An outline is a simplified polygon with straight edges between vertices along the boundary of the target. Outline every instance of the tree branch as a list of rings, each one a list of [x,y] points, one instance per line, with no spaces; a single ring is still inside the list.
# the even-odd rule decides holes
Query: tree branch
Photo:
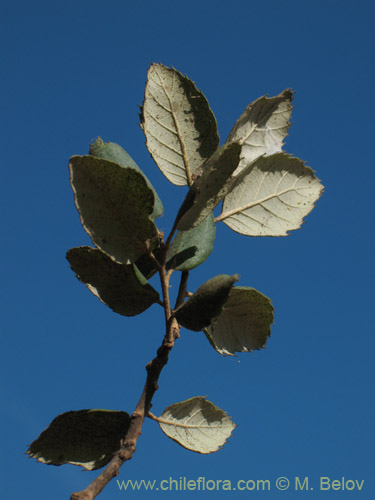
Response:
[[[165,314],[166,325],[167,325],[171,315],[171,311],[169,295],[169,277],[171,276],[166,273],[166,268],[165,264],[166,258],[166,250],[162,256],[162,266],[159,271],[160,280],[161,284],[163,298]]]
[[[162,343],[158,350],[155,358],[146,365],[147,375],[145,385],[142,394],[134,411],[131,417],[131,421],[126,435],[122,441],[120,449],[115,454],[113,458],[101,474],[96,478],[92,482],[86,489],[72,494],[70,500],[93,500],[105,487],[111,480],[119,474],[120,467],[127,461],[131,459],[136,450],[136,444],[141,432],[142,427],[144,420],[150,409],[153,396],[158,388],[158,382],[161,371],[168,361],[169,354],[174,345],[175,341],[179,336],[179,326],[176,319],[171,317],[168,276],[165,271],[165,256],[163,264],[159,271],[163,293],[166,322],[166,332]]]
[[[179,326],[177,320],[171,316],[171,311],[169,293],[169,280],[170,276],[166,271],[166,258],[168,249],[168,245],[163,244],[161,237],[162,253],[159,273],[163,297],[163,305],[165,312],[166,333],[154,359],[146,365],[147,375],[143,391],[135,409],[133,412],[128,430],[122,441],[121,446],[107,466],[98,477],[94,479],[90,485],[84,490],[72,494],[69,500],[94,500],[111,480],[119,474],[120,467],[127,461],[131,459],[136,450],[136,444],[141,432],[142,426],[145,418],[149,413],[153,396],[158,388],[158,381],[162,370],[168,361],[169,354],[174,345],[176,339],[179,338]],[[181,273],[181,280],[177,299],[176,306],[183,302],[186,292],[187,281],[189,273],[185,271]]]

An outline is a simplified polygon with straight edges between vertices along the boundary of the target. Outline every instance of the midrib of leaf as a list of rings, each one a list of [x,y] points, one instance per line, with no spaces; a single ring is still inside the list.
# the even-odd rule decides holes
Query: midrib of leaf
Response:
[[[257,128],[258,127],[258,123],[256,121],[250,130],[246,137],[245,136],[242,141],[241,139],[239,142],[241,144],[247,144],[246,142],[252,134]]]
[[[242,144],[245,144],[249,146],[255,147],[259,147],[260,148],[264,146],[262,145],[256,145],[249,143],[251,142],[246,142],[250,137],[253,133],[257,129],[264,134],[266,134],[267,130],[271,131],[272,132],[285,128],[284,126],[274,127],[272,128],[267,125],[266,126],[267,128],[263,127],[263,128],[259,127],[259,122],[256,122],[251,129],[247,135],[243,140],[239,141],[241,145]],[[274,114],[280,114],[284,112],[285,111],[278,111],[273,113]]]
[[[188,428],[195,429],[215,429],[220,428],[220,426],[214,427],[216,426],[204,425],[195,425],[180,423],[176,423],[172,421],[164,419],[160,417],[153,416],[152,418],[156,420],[158,423],[162,423],[168,425],[170,425],[176,427]]]
[[[222,214],[215,218],[215,223],[221,221],[234,215],[238,213],[254,207],[258,205],[262,205],[265,202],[273,198],[278,198],[284,194],[291,191],[297,191],[295,185],[292,187],[284,190],[279,193],[275,192],[267,196],[262,199],[252,202],[242,207],[236,208],[227,212]],[[299,188],[299,190],[304,189],[308,189],[308,186]],[[266,210],[272,213],[267,207],[262,207]],[[278,214],[273,214],[280,218]],[[297,179],[295,183],[299,180]]]
[[[170,111],[176,128],[177,134],[181,147],[184,164],[189,187],[192,185],[192,180],[189,163],[185,146],[176,116],[174,110],[172,102],[168,93],[162,82],[161,78],[158,72],[156,72],[159,79],[159,85],[163,90],[167,98],[170,105]],[[172,91],[175,83],[175,74],[173,71],[172,86]]]
[[[282,126],[272,128],[267,126],[267,120],[273,115],[285,113],[285,110],[279,110],[273,111],[274,108],[278,106],[275,104],[272,109],[272,111],[268,111],[268,113],[267,114],[256,121],[254,123],[247,135],[243,139],[238,141],[241,144],[251,145],[252,144],[245,142],[248,140],[255,130],[259,128],[259,131],[265,133],[266,129],[259,126],[262,121],[264,121],[266,126],[272,131],[273,131],[285,128],[282,124]],[[262,145],[258,146],[257,144],[256,147],[262,147]]]

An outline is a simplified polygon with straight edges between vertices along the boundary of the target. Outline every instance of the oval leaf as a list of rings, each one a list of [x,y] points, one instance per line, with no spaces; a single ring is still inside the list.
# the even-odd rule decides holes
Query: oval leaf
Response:
[[[230,418],[225,412],[203,397],[195,397],[185,401],[171,405],[165,409],[161,416],[156,418],[163,432],[169,437],[185,448],[198,453],[204,454],[213,453],[223,446],[236,426]]]
[[[130,417],[127,412],[104,410],[81,410],[67,412],[56,417],[47,429],[42,432],[38,439],[31,444],[27,452],[30,456],[45,464],[62,465],[67,463],[81,466],[88,470],[98,469],[106,465],[113,457],[114,453],[120,449],[121,441],[126,435],[130,422]]]
[[[162,203],[157,193],[148,179],[139,167],[126,151],[122,147],[115,143],[110,142],[106,143],[99,137],[90,147],[89,154],[93,156],[111,161],[123,167],[130,167],[142,174],[148,187],[153,191],[155,202],[154,210],[149,217],[153,220],[163,214],[164,210]]]
[[[214,277],[202,284],[192,296],[174,312],[174,316],[181,325],[193,331],[199,331],[210,324],[212,319],[218,315],[234,283],[239,279],[238,275],[231,276],[223,274]]]
[[[216,233],[216,228],[212,212],[200,225],[188,231],[178,231],[168,251],[166,266],[167,270],[172,269],[182,271],[188,271],[198,266],[206,260],[212,251]],[[139,268],[143,275],[150,279],[158,270],[153,259],[147,254],[140,257],[135,264]],[[157,249],[153,252],[156,259],[160,259],[160,249]]]
[[[205,160],[210,157],[217,148],[219,144],[216,120],[203,93],[198,90],[193,82],[173,68],[170,69],[161,64],[152,64],[148,72],[145,93],[145,98],[142,110],[141,120],[146,139],[146,145],[154,160],[162,172],[173,184],[180,185],[192,184],[194,177]]]
[[[81,217],[82,224],[96,246],[121,263],[127,263],[129,259],[133,261],[158,245],[158,232],[156,226],[150,218],[154,208],[154,196],[152,191],[147,185],[142,174],[131,168],[124,168],[110,161],[90,156],[73,156],[69,164],[72,188],[74,192],[76,205]]]
[[[291,102],[294,94],[290,89],[286,89],[279,95],[271,98],[264,96],[251,103],[237,121],[230,133],[226,142],[239,142],[242,146],[242,156],[241,161],[235,173],[236,176],[246,167],[257,158],[263,155],[270,155],[275,153],[281,151],[284,139],[287,135],[290,124],[289,120],[292,110]]]
[[[216,233],[216,228],[213,214],[212,213],[202,222],[196,227],[188,231],[178,231],[168,251],[166,266],[167,270],[172,269],[182,271],[188,271],[198,266],[206,260],[212,251]],[[153,259],[149,255],[145,254],[138,259],[135,264],[146,278],[150,279],[158,270]],[[160,249],[157,249],[153,252],[156,259],[160,259]]]
[[[178,223],[177,227],[179,230],[186,231],[198,225],[207,217],[226,195],[233,181],[232,176],[240,161],[241,147],[238,143],[227,144],[217,151],[214,154],[206,163],[201,174],[194,183],[188,193],[178,213],[177,217]]]
[[[173,269],[182,271],[186,271],[194,268],[198,266],[206,260],[212,251],[216,233],[216,228],[212,212],[204,221],[194,228],[188,231],[179,231],[176,235],[170,248],[167,255],[167,269]]]
[[[299,159],[282,152],[274,155],[260,158],[247,168],[237,177],[224,201],[221,215],[215,221],[222,221],[236,232],[251,236],[287,236],[289,231],[298,229],[301,225],[304,217],[308,215],[314,207],[323,190],[323,186],[315,176],[313,170],[307,166]]]
[[[66,257],[70,264],[72,269],[76,274],[78,279],[86,285],[89,290],[116,313],[126,316],[133,316],[141,313],[160,299],[158,292],[152,287],[136,268],[133,264],[125,265],[121,265],[114,261],[104,253],[99,250],[88,247],[71,248],[67,253]]]
[[[270,329],[273,322],[273,313],[274,309],[269,298],[252,288],[246,287],[235,287],[230,290],[228,298],[219,314],[204,331],[211,344],[217,352],[223,355],[235,355],[234,352],[250,352],[264,347],[270,334]]]

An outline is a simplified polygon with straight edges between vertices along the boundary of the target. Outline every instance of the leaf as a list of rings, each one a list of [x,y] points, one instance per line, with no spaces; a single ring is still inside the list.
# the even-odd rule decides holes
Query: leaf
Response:
[[[173,241],[168,251],[167,255],[166,270],[172,269],[182,271],[190,270],[198,266],[206,260],[212,251],[216,233],[216,229],[212,212],[200,225],[188,231],[179,231]],[[146,278],[150,279],[158,270],[153,259],[151,259],[149,255],[145,254],[138,259],[135,264]],[[156,249],[154,252],[156,259],[160,259],[160,249]]]
[[[198,266],[206,260],[212,251],[216,233],[216,229],[212,212],[200,225],[188,231],[179,231],[173,241],[168,251],[167,255],[166,270],[172,269],[182,271],[190,270]],[[138,259],[135,264],[146,278],[150,279],[158,270],[153,259],[151,259],[149,255],[145,254]],[[160,249],[157,249],[153,252],[156,259],[160,259]]]
[[[226,413],[205,398],[200,396],[178,403],[171,405],[164,410],[161,416],[156,418],[163,432],[169,437],[185,448],[198,453],[204,454],[213,453],[223,446],[236,426]]]
[[[30,446],[27,452],[29,456],[45,464],[60,465],[68,463],[81,466],[88,470],[95,470],[104,466],[112,459],[115,452],[120,449],[121,441],[126,435],[130,422],[130,417],[127,412],[106,410],[81,410],[66,412],[56,417],[49,426]]]
[[[159,270],[153,258],[151,258],[149,254],[144,254],[137,259],[135,263],[136,266],[145,278],[149,279]],[[154,250],[153,253],[154,256],[160,263],[162,254],[162,249],[159,247]]]
[[[210,157],[218,147],[219,143],[216,120],[203,93],[197,89],[194,83],[175,69],[171,69],[161,64],[152,64],[148,72],[144,103],[142,109],[141,120],[146,139],[146,145],[154,160],[164,175],[175,185],[191,185],[199,169],[206,159]]]
[[[170,248],[167,255],[167,269],[173,269],[182,271],[186,271],[194,268],[198,266],[206,260],[212,251],[215,238],[216,229],[212,212],[204,221],[194,228],[188,231],[179,231],[176,235]]]
[[[203,169],[202,173],[197,179],[191,187],[181,207],[177,216],[178,223],[177,227],[179,230],[186,231],[200,224],[213,210],[217,206],[227,193],[232,183],[232,175],[240,162],[241,146],[237,143],[231,143],[224,146],[213,155],[207,162]]]
[[[290,124],[289,120],[292,110],[291,102],[294,94],[290,89],[286,89],[282,93],[275,97],[270,97],[264,96],[251,103],[240,117],[235,124],[228,137],[226,142],[239,142],[242,146],[242,158],[238,168],[235,173],[236,176],[246,167],[257,158],[263,155],[270,155],[281,151],[284,139],[287,135]]]
[[[110,161],[90,156],[73,156],[69,164],[72,188],[74,192],[76,205],[81,217],[82,225],[91,238],[95,245],[120,263],[127,263],[129,259],[133,261],[141,255],[158,246],[158,232],[156,226],[150,218],[154,208],[154,196],[152,191],[147,185],[142,174],[131,168],[124,168]]]
[[[204,331],[211,344],[217,352],[223,355],[234,355],[235,352],[250,352],[265,346],[267,339],[270,335],[270,328],[273,321],[273,313],[274,309],[269,298],[252,288],[246,287],[235,287],[230,290],[228,298],[219,314]]]
[[[164,210],[162,203],[157,193],[148,179],[139,167],[125,150],[117,144],[112,142],[104,143],[102,139],[98,138],[90,147],[89,154],[93,156],[111,161],[123,167],[129,167],[134,169],[138,172],[141,173],[145,180],[148,187],[153,191],[155,202],[154,210],[149,217],[153,220],[163,214]]]
[[[241,173],[236,179],[224,201],[221,215],[216,218],[216,222],[222,221],[236,232],[251,236],[284,236],[288,235],[287,231],[298,229],[306,216],[310,213],[323,190],[323,186],[315,176],[313,170],[305,165],[301,160],[284,153],[278,153],[271,156],[260,158]]]
[[[235,282],[239,279],[238,275],[229,276],[225,274],[221,274],[210,279],[201,285],[196,291],[186,302],[176,309],[174,315],[179,323],[186,328],[195,331],[199,331],[210,324],[212,319],[218,315],[223,305],[227,298],[231,288]]]
[[[86,285],[89,290],[116,313],[126,316],[133,316],[141,313],[160,299],[158,292],[153,288],[137,269],[134,264],[122,265],[114,261],[104,253],[99,250],[88,247],[71,248],[67,253],[66,257],[70,264],[72,269],[76,274],[78,279]]]

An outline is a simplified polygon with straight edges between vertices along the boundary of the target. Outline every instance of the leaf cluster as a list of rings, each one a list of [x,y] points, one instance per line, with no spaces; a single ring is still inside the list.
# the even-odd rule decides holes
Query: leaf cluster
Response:
[[[177,186],[187,186],[187,191],[167,238],[157,227],[157,220],[164,212],[163,204],[153,186],[136,163],[121,146],[98,138],[90,147],[88,155],[72,157],[69,162],[70,178],[76,206],[83,226],[95,246],[71,248],[66,255],[74,274],[101,302],[122,316],[135,316],[156,303],[164,309],[167,327],[174,322],[188,330],[202,331],[218,354],[234,356],[236,352],[250,352],[264,347],[270,334],[274,310],[270,299],[250,286],[234,286],[240,276],[220,274],[205,282],[192,294],[187,289],[189,272],[203,263],[211,253],[214,245],[217,223],[222,222],[238,233],[250,236],[286,236],[288,232],[299,228],[324,189],[311,169],[302,160],[282,151],[290,124],[293,94],[288,88],[275,97],[263,96],[250,104],[237,120],[225,142],[220,147],[216,119],[205,97],[192,81],[175,69],[153,63],[148,72],[144,100],[140,116],[147,147],[156,164],[167,179]],[[92,469],[104,466],[116,450],[129,425],[129,414],[104,410],[82,410],[59,415],[30,447],[29,454],[41,461],[58,465],[68,462]],[[160,417],[149,414],[150,418],[157,420],[165,433],[184,447],[200,453],[210,453],[222,446],[235,426],[224,412],[201,396],[167,407]],[[181,284],[174,309],[170,305],[168,283],[172,272],[181,272]],[[157,273],[161,278],[161,295],[150,281]]]

